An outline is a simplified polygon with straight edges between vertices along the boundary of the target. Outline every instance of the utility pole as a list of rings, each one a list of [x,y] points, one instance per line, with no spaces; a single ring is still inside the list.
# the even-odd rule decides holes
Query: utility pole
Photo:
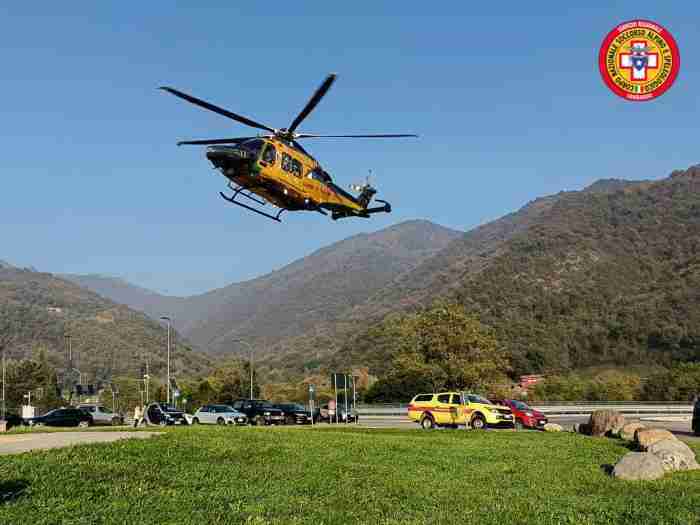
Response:
[[[251,344],[246,341],[239,339],[235,339],[233,342],[245,344],[249,351],[249,358],[250,380],[250,399],[253,399],[253,349]]]
[[[160,319],[167,322],[167,404],[170,404],[171,395],[170,394],[171,390],[170,381],[170,339],[171,321],[170,317],[166,316],[161,316]]]

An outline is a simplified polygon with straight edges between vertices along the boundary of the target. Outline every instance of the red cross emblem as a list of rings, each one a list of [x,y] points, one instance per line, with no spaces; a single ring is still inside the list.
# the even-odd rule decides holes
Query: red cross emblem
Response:
[[[648,40],[632,40],[630,43],[630,53],[619,53],[619,68],[630,72],[630,80],[635,81],[647,81],[647,73],[649,69],[658,69],[659,65],[659,54],[649,52]]]

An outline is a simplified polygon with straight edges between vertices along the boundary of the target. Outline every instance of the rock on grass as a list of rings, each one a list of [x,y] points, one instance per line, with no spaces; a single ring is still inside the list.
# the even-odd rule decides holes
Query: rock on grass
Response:
[[[650,446],[657,442],[664,440],[676,440],[675,436],[667,430],[663,429],[650,428],[652,429],[638,429],[635,433],[635,443],[637,444],[637,448],[642,451],[646,451]]]
[[[662,461],[655,455],[648,452],[631,452],[627,454],[614,466],[612,474],[614,478],[625,480],[653,480],[662,478],[665,472]]]
[[[625,419],[623,415],[616,411],[612,410],[597,410],[592,412],[589,421],[590,436],[617,435],[625,423]]]
[[[664,470],[668,471],[689,470],[693,470],[700,469],[700,465],[697,462],[694,452],[683,442],[674,438],[675,439],[667,439],[655,442],[648,447],[648,452],[656,456],[661,460]]]

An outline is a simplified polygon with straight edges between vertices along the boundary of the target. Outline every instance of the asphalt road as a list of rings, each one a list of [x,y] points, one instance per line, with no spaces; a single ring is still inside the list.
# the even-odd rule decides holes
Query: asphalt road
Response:
[[[90,443],[102,443],[111,442],[122,439],[145,439],[158,434],[158,432],[144,432],[112,431],[100,432],[81,431],[74,432],[35,433],[0,435],[0,455],[15,454],[37,450],[57,448]]]
[[[690,419],[682,416],[644,416],[641,418],[626,418],[630,421],[641,420],[642,423],[649,427],[668,429],[681,439],[689,441],[700,441],[700,437],[693,435],[690,428]],[[418,425],[404,417],[393,416],[365,416],[360,418],[359,425],[368,428],[383,428],[414,429],[418,428]],[[568,415],[566,416],[551,416],[548,418],[550,422],[560,424],[565,430],[569,429],[575,424],[586,423],[589,419],[589,415]]]

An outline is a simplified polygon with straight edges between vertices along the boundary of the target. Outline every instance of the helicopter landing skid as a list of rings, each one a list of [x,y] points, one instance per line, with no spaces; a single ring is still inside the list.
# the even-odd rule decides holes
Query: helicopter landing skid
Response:
[[[229,197],[222,192],[219,192],[221,196],[224,200],[270,219],[281,223],[280,216],[287,209],[281,208],[276,215],[273,215],[257,209],[241,202],[235,200],[239,194],[261,205],[265,205],[265,202],[253,197],[248,193],[242,192],[247,188],[240,187],[236,189],[235,188],[233,196]]]
[[[375,199],[375,201],[383,204],[383,206],[380,206],[366,209],[365,212],[368,214],[383,212],[389,213],[392,211],[391,204],[386,201],[379,199]]]

